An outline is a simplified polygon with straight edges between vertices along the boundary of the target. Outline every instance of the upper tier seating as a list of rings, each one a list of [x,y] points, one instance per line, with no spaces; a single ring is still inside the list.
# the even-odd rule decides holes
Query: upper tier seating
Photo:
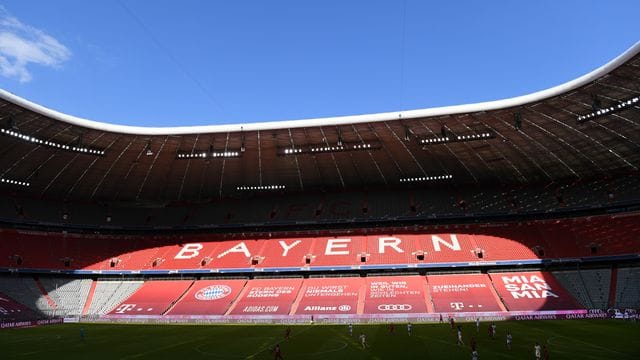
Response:
[[[315,236],[256,238],[239,238],[222,240],[204,234],[171,236],[68,234],[0,229],[0,268],[31,269],[144,270],[280,268],[285,267],[306,268],[304,267],[416,264],[444,264],[448,263],[583,257],[640,253],[640,214],[623,215],[501,224],[465,225],[450,225],[435,227],[422,233],[393,233],[373,235]]]

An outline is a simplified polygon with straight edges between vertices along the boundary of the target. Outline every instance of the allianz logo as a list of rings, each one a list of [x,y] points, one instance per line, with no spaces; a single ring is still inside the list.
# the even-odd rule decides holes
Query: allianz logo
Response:
[[[303,311],[334,311],[338,310],[339,311],[346,312],[351,310],[351,306],[350,305],[330,306],[319,306],[316,305],[312,306],[306,306]]]

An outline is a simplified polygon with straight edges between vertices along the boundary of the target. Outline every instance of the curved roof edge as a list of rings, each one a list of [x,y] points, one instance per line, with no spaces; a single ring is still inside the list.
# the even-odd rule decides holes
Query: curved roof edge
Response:
[[[45,107],[22,98],[0,88],[0,98],[45,116],[64,122],[82,127],[110,132],[137,135],[180,135],[202,133],[213,133],[247,131],[266,130],[320,126],[331,126],[370,122],[388,121],[392,120],[439,116],[495,110],[519,106],[539,101],[565,93],[587,84],[607,74],[627,61],[640,52],[640,40],[626,51],[604,65],[587,74],[562,84],[541,91],[506,99],[477,103],[412,110],[360,115],[294,120],[290,120],[237,124],[195,126],[173,127],[144,127],[112,124],[85,119],[62,113]]]

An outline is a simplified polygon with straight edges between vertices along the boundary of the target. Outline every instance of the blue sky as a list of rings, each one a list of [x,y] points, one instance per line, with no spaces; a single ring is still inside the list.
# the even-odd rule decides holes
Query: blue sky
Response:
[[[420,0],[310,1],[213,1],[121,0],[107,1],[61,0],[54,1],[4,0],[0,9],[0,87],[37,103],[68,114],[111,123],[147,126],[174,126],[254,122],[360,114],[442,106],[501,99],[529,93],[563,83],[599,67],[640,40],[639,0],[579,1],[424,1]]]

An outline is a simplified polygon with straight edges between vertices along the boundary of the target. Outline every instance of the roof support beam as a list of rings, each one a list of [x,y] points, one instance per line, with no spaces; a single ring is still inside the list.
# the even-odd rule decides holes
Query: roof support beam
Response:
[[[467,166],[451,149],[449,144],[445,143],[442,146],[450,153],[452,157],[456,159],[457,162],[461,164],[466,171],[473,179],[477,184],[478,179],[475,175]],[[450,174],[454,174],[453,170],[450,167],[449,169],[436,157],[434,157],[440,166],[444,173]],[[425,129],[433,136],[437,136],[436,132],[435,132],[422,120],[418,121],[422,126]],[[426,150],[432,153],[432,151],[428,146]]]
[[[294,154],[294,160],[297,172],[299,185],[300,185],[300,190],[304,192],[304,184],[303,182],[301,169],[299,164],[298,155]],[[291,131],[289,127],[288,131],[290,146],[292,148],[296,148]]]
[[[120,152],[115,160],[111,161],[110,160],[110,165],[106,172],[104,172],[104,173],[100,180],[96,185],[93,190],[89,200],[93,200],[98,190],[104,182],[107,177],[111,172],[115,166],[120,160],[123,156],[125,154],[129,151],[128,150],[132,144],[132,142],[128,142],[128,143],[124,149]]]
[[[379,165],[376,161],[371,150],[367,151],[369,157],[377,170],[385,185],[389,184],[388,183],[386,178]],[[357,130],[356,126],[352,123],[351,125],[356,135],[360,141],[361,143],[365,143],[361,135]],[[355,166],[355,161],[354,164]]]
[[[341,172],[336,160],[334,152],[330,152],[331,157],[340,181],[342,188],[345,188],[345,184],[344,179]],[[325,145],[330,146],[331,146],[329,143],[324,131],[322,127],[319,127],[320,131],[325,143]]]
[[[142,182],[139,187],[138,191],[135,198],[137,200],[139,199],[143,188],[146,184],[150,174],[158,158],[168,139],[168,136],[165,136],[163,141],[159,149],[158,150],[154,152],[154,157],[145,174],[145,176]],[[148,147],[146,150],[145,148],[145,154],[149,149]]]
[[[178,199],[182,199],[182,195],[184,188],[185,182],[187,178],[187,175],[191,166],[191,162],[193,159],[189,158],[187,162],[180,184],[180,186],[178,194]],[[195,134],[195,139],[191,148],[191,153],[195,152],[195,150],[200,134]]]

